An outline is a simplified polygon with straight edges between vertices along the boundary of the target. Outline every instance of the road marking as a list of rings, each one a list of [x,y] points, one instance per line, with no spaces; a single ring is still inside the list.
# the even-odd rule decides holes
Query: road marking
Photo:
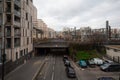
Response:
[[[53,71],[51,80],[54,80],[54,73]]]
[[[53,65],[53,72],[55,68]]]

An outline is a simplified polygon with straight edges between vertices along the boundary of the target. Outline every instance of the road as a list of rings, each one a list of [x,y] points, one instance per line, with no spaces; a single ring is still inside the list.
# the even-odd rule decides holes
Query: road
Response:
[[[7,75],[6,74],[5,80],[32,80],[32,79],[37,71],[38,71],[38,69],[43,61],[45,57],[34,57],[36,58],[32,58],[32,59],[28,61],[24,64],[20,66],[11,72]]]
[[[51,55],[46,58],[46,62],[42,70],[42,72],[41,70],[37,79],[38,80],[78,80],[76,78],[72,78],[72,79],[67,77],[65,70],[65,67],[61,56],[53,56]]]

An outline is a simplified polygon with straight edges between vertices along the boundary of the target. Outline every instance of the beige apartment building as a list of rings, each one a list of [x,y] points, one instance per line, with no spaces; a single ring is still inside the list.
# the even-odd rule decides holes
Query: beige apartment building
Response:
[[[33,4],[33,1],[31,0],[0,0],[0,53],[2,53],[2,49],[4,49],[3,44],[5,40],[5,49],[6,59],[9,60],[15,61],[25,56],[30,56],[30,55],[33,50],[33,46],[32,33],[33,25],[33,21],[35,21],[36,17],[33,15],[37,15],[35,14],[37,13],[36,10],[37,11]],[[35,11],[36,12],[36,13],[34,13]],[[5,28],[5,32],[4,31]],[[5,37],[4,35],[5,34]]]
[[[37,21],[37,25],[38,29],[39,29],[43,31],[43,32],[42,36],[41,34],[39,34],[39,38],[44,39],[44,38],[48,38],[48,29],[47,25],[42,19],[38,19]]]

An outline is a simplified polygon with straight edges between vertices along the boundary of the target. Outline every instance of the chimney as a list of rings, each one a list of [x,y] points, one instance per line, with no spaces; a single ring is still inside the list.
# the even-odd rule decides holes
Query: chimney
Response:
[[[109,21],[106,21],[106,37],[108,41],[109,33]]]

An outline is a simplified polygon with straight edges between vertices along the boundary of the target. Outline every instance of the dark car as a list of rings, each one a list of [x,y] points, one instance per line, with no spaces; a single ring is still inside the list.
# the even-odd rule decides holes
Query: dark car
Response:
[[[110,77],[102,77],[98,78],[98,80],[116,80],[114,78]]]
[[[66,73],[69,78],[76,78],[76,74],[74,69],[72,68],[74,67],[66,67]]]
[[[110,71],[120,71],[120,64],[116,63],[107,63],[102,65],[101,64],[100,69],[107,72]]]
[[[63,56],[63,60],[65,63],[65,60],[68,60],[68,56],[66,55]]]
[[[65,60],[64,63],[65,66],[71,66],[71,65],[69,60]]]
[[[95,66],[95,64],[93,60],[88,60],[87,63],[89,67],[94,68]]]
[[[79,64],[82,68],[86,68],[87,66],[87,64],[85,60],[81,60],[80,59]]]

